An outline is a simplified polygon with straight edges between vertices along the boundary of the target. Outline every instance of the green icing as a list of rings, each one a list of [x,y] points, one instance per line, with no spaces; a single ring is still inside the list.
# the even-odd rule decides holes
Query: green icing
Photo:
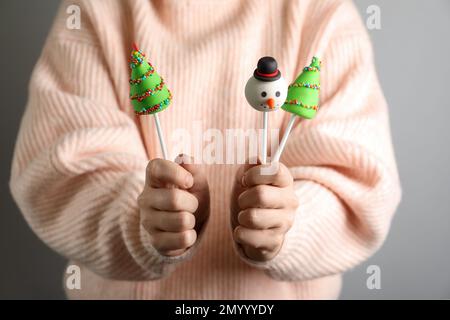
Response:
[[[140,83],[138,84],[134,84],[130,86],[130,95],[133,95],[145,92],[148,88],[154,88],[158,86],[161,82],[161,80],[162,80],[158,74],[154,73]]]
[[[319,103],[320,81],[320,62],[318,58],[314,57],[309,67],[305,67],[302,73],[297,78],[293,84],[289,87],[286,101],[282,107],[282,109],[288,112],[296,114],[296,115],[307,119],[311,119],[315,117]]]
[[[132,104],[136,113],[139,114],[154,114],[162,111],[169,106],[171,98],[170,93],[166,85],[162,83],[162,79],[159,75],[148,62],[143,54],[139,51],[133,50],[131,57],[132,57],[130,65],[131,69],[130,94],[130,98],[138,96],[143,98],[139,101],[138,99],[132,99]],[[143,96],[147,90],[151,90],[151,94],[147,96]],[[142,80],[138,82],[133,82],[133,80]],[[148,71],[153,71],[148,75]]]
[[[168,89],[164,86],[162,90],[160,91],[155,92],[155,94],[144,99],[140,102],[137,100],[132,100],[133,107],[136,112],[142,112],[146,110],[167,100],[171,101],[170,100],[169,96],[170,96]],[[156,110],[149,113],[147,114],[153,114],[162,111],[167,108],[169,104],[165,103],[163,103],[160,107],[160,108]]]

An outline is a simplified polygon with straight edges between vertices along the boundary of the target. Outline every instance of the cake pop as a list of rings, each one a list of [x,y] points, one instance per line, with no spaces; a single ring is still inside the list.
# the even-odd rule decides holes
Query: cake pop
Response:
[[[286,80],[282,77],[276,60],[272,57],[266,57],[260,58],[253,75],[247,82],[245,89],[245,96],[248,102],[254,109],[263,113],[263,126],[262,149],[262,155],[261,159],[263,164],[266,164],[267,154],[267,140],[268,118],[268,113],[279,109],[283,104],[286,99],[288,87]]]
[[[317,57],[313,57],[311,64],[303,69],[302,73],[297,78],[294,83],[290,85],[288,90],[287,99],[281,108],[285,111],[292,113],[291,117],[279,146],[273,158],[273,162],[278,162],[280,158],[294,124],[298,116],[307,119],[314,119],[319,108],[320,79],[321,63]]]
[[[158,136],[164,159],[168,159],[167,151],[159,119],[158,113],[167,108],[171,102],[172,96],[164,81],[155,70],[155,69],[147,60],[144,53],[140,51],[136,44],[133,44],[133,49],[131,55],[130,67],[131,69],[131,77],[129,81],[130,85],[130,98],[136,114],[140,116],[145,115],[153,115]]]

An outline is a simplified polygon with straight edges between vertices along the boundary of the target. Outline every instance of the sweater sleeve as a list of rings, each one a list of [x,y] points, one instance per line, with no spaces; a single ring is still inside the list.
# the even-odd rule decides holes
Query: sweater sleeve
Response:
[[[139,131],[133,118],[119,103],[101,48],[86,31],[73,31],[82,33],[77,39],[66,38],[60,34],[65,32],[58,18],[34,71],[30,83],[28,103],[22,121],[14,155],[10,186],[13,196],[26,220],[36,234],[48,245],[62,255],[84,265],[103,277],[124,280],[142,280],[157,279],[169,273],[177,263],[191,257],[194,247],[179,257],[161,256],[152,246],[147,232],[141,229],[137,198],[144,188],[145,170],[148,160]]]
[[[377,79],[370,41],[354,7],[345,3],[330,22],[332,34],[318,42],[326,42],[326,49],[322,56],[322,78],[321,107],[315,120],[300,120],[291,134],[281,161],[290,167],[294,179],[295,189],[300,203],[293,226],[288,232],[281,250],[273,260],[261,263],[249,260],[240,252],[244,260],[252,266],[260,268],[273,278],[286,281],[306,280],[341,273],[364,261],[380,247],[387,235],[391,219],[400,200],[401,194],[390,134],[387,106]]]

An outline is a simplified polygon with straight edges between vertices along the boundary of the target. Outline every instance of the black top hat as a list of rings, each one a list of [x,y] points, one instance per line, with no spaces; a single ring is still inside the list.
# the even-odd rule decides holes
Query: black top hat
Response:
[[[268,56],[259,59],[257,66],[257,70],[256,68],[254,72],[254,77],[259,80],[269,82],[278,80],[281,76],[281,72],[278,69],[277,61],[272,57]]]

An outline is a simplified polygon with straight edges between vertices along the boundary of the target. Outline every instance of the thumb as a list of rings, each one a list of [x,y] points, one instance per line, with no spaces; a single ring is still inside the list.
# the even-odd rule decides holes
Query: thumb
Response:
[[[261,160],[258,158],[250,158],[245,161],[247,162],[241,166],[240,166],[235,175],[234,186],[234,187],[237,192],[239,196],[241,194],[240,193],[246,189],[244,186],[245,185],[243,182],[243,178],[246,172],[250,169],[256,166],[261,164]]]
[[[204,190],[208,186],[208,182],[204,170],[200,164],[195,164],[193,157],[183,154],[179,154],[175,160],[175,162],[188,171],[193,176],[194,182],[193,186],[188,190],[193,193],[197,191]]]

